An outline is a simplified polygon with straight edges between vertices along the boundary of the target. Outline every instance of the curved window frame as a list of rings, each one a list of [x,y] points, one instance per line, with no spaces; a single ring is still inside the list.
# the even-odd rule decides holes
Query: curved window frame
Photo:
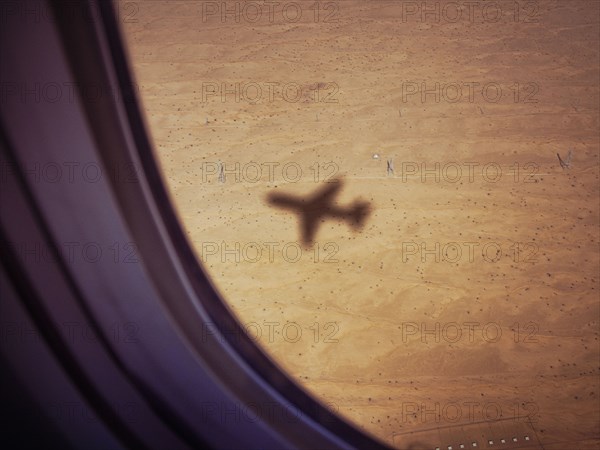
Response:
[[[105,177],[93,186],[59,184],[49,189],[28,179],[19,169],[10,194],[27,209],[28,219],[45,245],[54,250],[67,240],[83,242],[99,236],[137,244],[139,263],[135,268],[102,265],[92,268],[71,265],[61,257],[54,266],[41,270],[9,250],[2,251],[4,269],[43,337],[56,336],[60,314],[78,314],[81,321],[98,333],[100,344],[96,358],[82,356],[82,344],[58,338],[49,343],[50,354],[64,368],[73,384],[125,447],[162,448],[167,442],[175,448],[197,448],[208,445],[214,448],[388,448],[323,406],[296,383],[247,336],[234,315],[215,290],[192,251],[172,205],[157,163],[141,112],[125,50],[111,2],[43,2],[56,20],[24,24],[9,18],[1,51],[10,51],[11,65],[2,75],[11,81],[52,80],[67,75],[81,85],[106,86],[122,95],[120,99],[108,96],[89,102],[77,95],[73,104],[47,104],[6,101],[0,107],[3,155],[14,167],[23,167],[33,158],[62,161],[88,157],[105,167],[140,167],[136,183],[124,183],[122,179]],[[118,379],[128,396],[143,405],[144,421],[136,426],[118,419],[107,400],[115,391],[114,382],[94,376],[94,371],[107,369]],[[249,423],[215,417],[199,420],[206,408],[205,399],[228,412],[240,405],[270,405],[275,414],[262,414]],[[141,323],[141,338],[134,352],[110,341],[105,331],[111,321]],[[18,219],[3,213],[0,232],[5,241],[29,239],[32,233]],[[58,309],[54,298],[43,289],[51,279],[65,300]],[[184,398],[176,398],[188,389],[198,390]],[[8,49],[7,39],[20,47]],[[155,424],[151,433],[147,424]]]

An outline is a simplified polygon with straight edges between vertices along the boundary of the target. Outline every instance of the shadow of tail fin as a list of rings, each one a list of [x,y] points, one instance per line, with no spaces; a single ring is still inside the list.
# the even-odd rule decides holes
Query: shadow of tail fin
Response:
[[[355,202],[351,211],[350,215],[352,219],[352,224],[351,222],[353,228],[358,229],[362,228],[367,217],[370,215],[371,209],[369,204],[365,202]]]

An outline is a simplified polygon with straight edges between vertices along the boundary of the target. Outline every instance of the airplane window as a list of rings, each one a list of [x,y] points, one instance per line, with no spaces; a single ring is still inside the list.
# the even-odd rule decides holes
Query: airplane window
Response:
[[[547,448],[591,448],[599,442],[598,321],[599,258],[598,253],[599,3],[583,1],[369,1],[149,1],[116,3],[155,150],[179,217],[201,265],[251,338],[296,381],[358,427],[399,449],[417,441],[427,448]]]

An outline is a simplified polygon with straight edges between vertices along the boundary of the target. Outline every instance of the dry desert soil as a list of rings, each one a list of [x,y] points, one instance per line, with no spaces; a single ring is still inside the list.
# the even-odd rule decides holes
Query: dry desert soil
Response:
[[[599,82],[600,2],[591,0],[487,1],[373,1],[217,2],[149,0],[119,3],[120,17],[148,125],[165,180],[189,240],[214,285],[251,336],[295,381],[338,413],[379,440],[397,448],[495,448],[600,449],[599,417]],[[363,228],[353,229],[345,217],[320,217],[313,244],[302,244],[298,213],[268,203],[272,192],[304,200],[339,178],[342,187],[329,208],[314,211],[350,210],[356,200],[370,205]]]

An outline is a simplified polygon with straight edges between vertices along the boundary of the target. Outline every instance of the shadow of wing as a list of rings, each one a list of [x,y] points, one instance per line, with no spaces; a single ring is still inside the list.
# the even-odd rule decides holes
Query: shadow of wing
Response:
[[[295,209],[299,210],[302,206],[302,202],[294,197],[286,194],[274,193],[270,193],[267,198],[269,203],[278,207],[288,209]]]
[[[324,187],[311,196],[309,203],[313,203],[321,205],[325,205],[330,204],[335,196],[341,188],[343,183],[340,179],[336,179],[331,182],[327,183]]]

